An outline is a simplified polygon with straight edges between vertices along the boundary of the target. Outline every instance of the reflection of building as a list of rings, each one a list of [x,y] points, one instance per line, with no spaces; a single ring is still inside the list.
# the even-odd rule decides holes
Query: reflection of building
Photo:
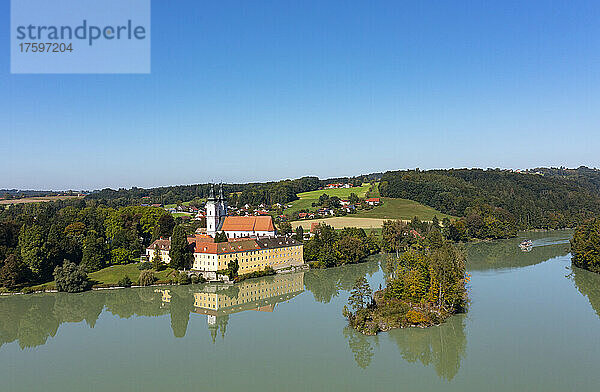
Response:
[[[277,303],[289,300],[304,290],[304,273],[293,273],[289,274],[280,274],[267,278],[247,280],[232,286],[209,286],[203,291],[194,293],[194,313],[217,317],[247,310],[251,310],[272,312]],[[209,318],[209,324],[214,319]]]
[[[153,291],[160,294],[163,307],[169,308],[171,313],[172,325],[181,326],[180,336],[186,335],[182,326],[187,326],[189,312],[206,315],[209,329],[214,343],[219,330],[224,338],[230,315],[248,310],[267,312],[273,312],[277,304],[293,298],[304,290],[304,272],[281,274],[273,276],[248,280],[232,285],[209,285],[202,287],[201,291],[186,290],[194,286],[178,286],[174,288],[158,288]],[[174,315],[180,316],[175,320]]]

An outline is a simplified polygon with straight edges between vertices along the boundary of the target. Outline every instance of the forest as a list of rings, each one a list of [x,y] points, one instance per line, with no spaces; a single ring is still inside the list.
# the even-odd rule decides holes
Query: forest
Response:
[[[321,180],[316,177],[308,176],[291,180],[287,179],[279,181],[238,184],[223,184],[224,192],[230,205],[239,207],[248,204],[255,206],[262,204],[272,205],[277,203],[284,204],[298,199],[297,193],[313,191],[330,182],[350,182],[358,186],[364,181],[368,181],[377,176],[374,174],[361,176],[338,178]],[[181,204],[181,202],[206,198],[210,190],[210,184],[197,184],[150,188],[146,189],[135,187],[128,189],[113,190],[109,188],[92,192],[87,199],[100,200],[111,206],[120,206],[137,205],[141,203],[152,204],[156,203],[165,204]]]
[[[174,232],[175,222],[171,215],[162,208],[135,206],[113,208],[91,201],[81,200],[14,205],[0,212],[0,287],[14,288],[51,281],[56,267],[62,266],[65,260],[82,268],[86,273],[95,271],[110,265],[132,263],[155,238],[168,237]]]
[[[471,214],[474,220],[494,219],[506,228],[520,230],[537,228],[546,229],[555,229],[576,226],[583,221],[600,213],[600,193],[596,184],[599,177],[597,169],[579,169],[574,174],[559,175],[549,168],[547,176],[542,169],[522,173],[497,169],[460,169],[423,171],[419,170],[391,171],[383,174],[380,185],[380,194],[385,197],[404,198],[413,200],[432,207],[446,214],[467,218],[467,223]],[[491,238],[503,238],[492,235]]]

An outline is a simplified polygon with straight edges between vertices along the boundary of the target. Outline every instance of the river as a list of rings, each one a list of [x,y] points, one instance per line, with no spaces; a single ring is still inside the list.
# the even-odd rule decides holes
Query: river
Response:
[[[368,262],[356,265],[248,280],[234,286],[198,285],[96,291],[79,294],[46,294],[0,297],[0,391],[163,391],[167,390],[252,391],[568,391],[597,391],[600,386],[600,275],[571,268],[568,239],[572,233],[568,231],[528,233],[511,240],[476,243],[467,246],[471,304],[468,313],[451,317],[444,325],[427,329],[400,329],[368,337],[349,329],[340,313],[355,279],[366,276],[374,290],[384,283],[385,256],[375,256]],[[534,241],[531,252],[521,252],[516,245],[526,236]]]

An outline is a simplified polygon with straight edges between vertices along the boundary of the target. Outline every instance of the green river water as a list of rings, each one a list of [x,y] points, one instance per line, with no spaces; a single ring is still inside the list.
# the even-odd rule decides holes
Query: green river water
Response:
[[[365,275],[375,290],[384,283],[384,255],[358,265],[249,280],[233,287],[202,285],[105,290],[78,294],[47,294],[0,297],[0,391],[405,391],[600,391],[600,275],[571,268],[568,241],[572,232],[561,231],[546,233],[527,233],[516,239],[467,245],[471,304],[468,313],[451,317],[444,325],[427,329],[397,329],[371,338],[349,329],[340,313],[355,279]],[[517,245],[526,236],[535,242],[531,252],[520,252]]]

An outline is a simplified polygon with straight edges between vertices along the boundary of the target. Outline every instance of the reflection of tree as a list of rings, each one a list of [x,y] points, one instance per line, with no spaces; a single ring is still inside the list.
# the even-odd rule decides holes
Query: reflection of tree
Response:
[[[374,350],[369,340],[376,340],[378,336],[367,336],[357,331],[353,328],[349,326],[346,326],[343,331],[344,335],[348,340],[349,346],[354,356],[354,358],[358,366],[364,369],[369,366],[374,355]]]
[[[304,281],[306,289],[312,293],[316,301],[324,303],[328,303],[338,294],[340,290],[345,290],[350,291],[357,279],[371,275],[379,270],[379,266],[377,261],[369,261],[367,262],[325,269],[316,269],[306,272],[304,276]]]
[[[190,313],[193,309],[194,300],[191,292],[185,287],[174,287],[170,292],[171,296],[170,307],[171,325],[174,336],[179,338],[185,336],[190,317]]]
[[[468,270],[481,270],[524,267],[540,263],[555,257],[566,255],[569,251],[569,245],[568,240],[572,234],[570,231],[556,231],[554,232],[531,232],[526,234],[527,238],[534,240],[534,245],[530,252],[525,252],[521,251],[518,245],[525,237],[521,237],[505,240],[488,241],[466,244],[467,262],[467,266]]]
[[[433,364],[438,376],[451,381],[458,372],[462,358],[464,357],[466,348],[465,319],[465,315],[454,315],[448,319],[445,323],[437,327],[423,328],[414,328],[396,329],[389,332],[390,337],[395,341],[403,358],[409,362],[414,362],[418,361],[427,366]]]
[[[583,295],[587,297],[592,307],[600,318],[600,274],[599,274],[575,267],[572,268],[573,274],[572,272],[573,279],[577,288]]]

